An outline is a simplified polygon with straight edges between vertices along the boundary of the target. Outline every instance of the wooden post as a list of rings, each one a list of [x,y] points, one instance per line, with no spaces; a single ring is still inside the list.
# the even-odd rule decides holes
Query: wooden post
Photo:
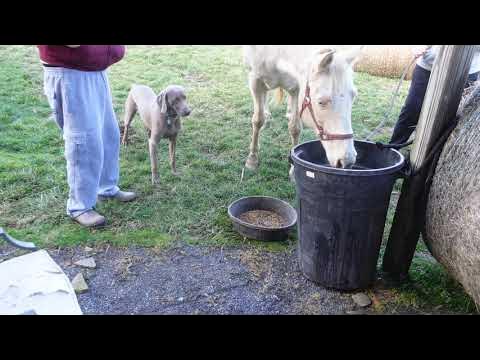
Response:
[[[446,45],[441,47],[434,63],[416,131],[415,139],[410,157],[413,172],[418,170],[424,163],[430,151],[449,122],[453,120],[457,112],[470,67],[474,52],[475,45]],[[423,228],[426,202],[426,188],[425,183],[430,167],[426,166],[420,173],[404,181],[401,192],[383,260],[383,271],[393,279],[401,280],[407,278],[409,270],[420,234]],[[436,166],[433,162],[430,166]]]

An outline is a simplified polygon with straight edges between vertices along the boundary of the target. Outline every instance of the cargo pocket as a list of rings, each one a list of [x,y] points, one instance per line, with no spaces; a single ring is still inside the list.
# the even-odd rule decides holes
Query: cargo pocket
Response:
[[[65,156],[67,163],[67,170],[68,182],[71,190],[74,191],[78,188],[79,182],[79,175],[82,161],[87,161],[88,159],[87,149],[86,142],[86,132],[73,132],[64,134],[65,146]]]

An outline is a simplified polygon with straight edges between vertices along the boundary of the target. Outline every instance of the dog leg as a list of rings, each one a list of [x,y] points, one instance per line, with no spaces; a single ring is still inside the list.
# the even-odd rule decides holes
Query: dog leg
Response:
[[[173,175],[177,176],[181,175],[177,172],[176,167],[176,137],[172,137],[170,140],[169,147],[170,165],[171,165],[172,173]]]
[[[149,151],[151,164],[152,184],[154,185],[159,183],[158,167],[157,152],[157,148],[158,144],[156,143],[154,139],[150,138],[149,141]]]
[[[127,145],[128,137],[128,131],[131,123],[137,111],[137,107],[135,103],[131,94],[132,93],[129,93],[125,105],[124,126],[124,131],[122,140],[122,144],[126,146]]]

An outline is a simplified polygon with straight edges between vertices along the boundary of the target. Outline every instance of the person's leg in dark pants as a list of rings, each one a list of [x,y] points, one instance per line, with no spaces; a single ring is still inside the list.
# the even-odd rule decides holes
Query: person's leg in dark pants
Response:
[[[480,72],[475,72],[477,73],[470,74],[468,77],[467,81],[465,85],[465,88],[467,88],[471,86],[478,80]]]
[[[424,69],[417,65],[416,64],[413,74],[409,92],[394,129],[390,143],[391,144],[398,144],[407,142],[410,136],[413,132],[418,122],[430,75],[430,71]]]
[[[412,81],[405,104],[402,109],[394,129],[390,143],[391,144],[398,144],[407,142],[417,125],[426,91],[430,75],[430,72],[416,65],[412,78]],[[465,88],[469,87],[478,80],[480,72],[477,72],[468,76]]]

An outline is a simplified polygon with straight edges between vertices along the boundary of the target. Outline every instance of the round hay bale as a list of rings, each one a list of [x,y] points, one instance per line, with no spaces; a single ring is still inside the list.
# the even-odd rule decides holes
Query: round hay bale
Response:
[[[480,304],[480,87],[478,83],[462,103],[459,111],[460,117],[459,124],[450,136],[444,147],[438,162],[429,195],[426,214],[426,235],[424,239],[433,255],[462,286],[478,305]]]
[[[399,78],[402,74],[405,68],[413,58],[412,52],[412,48],[419,45],[378,45],[376,46],[370,45],[365,47],[359,60],[355,65],[355,71],[368,73],[370,75],[393,78]],[[412,65],[406,77],[407,81],[411,79],[414,66]]]

